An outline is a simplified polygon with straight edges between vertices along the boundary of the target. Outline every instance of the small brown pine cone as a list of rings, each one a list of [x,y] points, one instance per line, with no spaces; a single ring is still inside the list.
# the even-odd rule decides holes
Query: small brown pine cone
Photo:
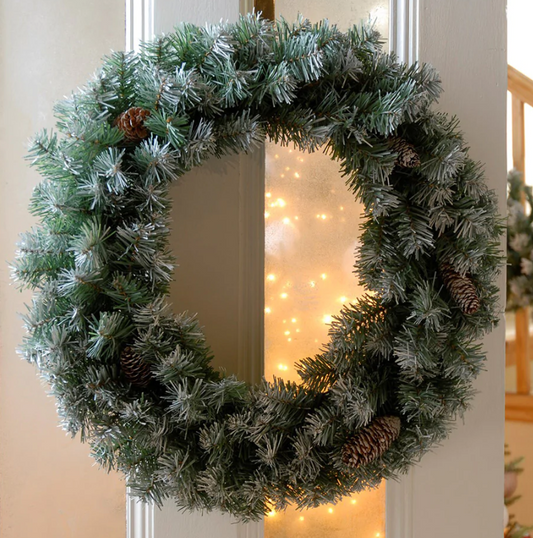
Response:
[[[389,145],[392,150],[398,154],[397,158],[395,162],[398,166],[405,168],[415,168],[421,165],[419,156],[414,146],[414,145],[399,137],[394,137],[389,139]]]
[[[440,271],[445,285],[454,300],[465,314],[472,314],[478,311],[480,307],[480,301],[475,287],[471,279],[467,276],[463,276],[456,272],[451,265],[447,263],[443,263],[440,268]]]
[[[117,117],[114,124],[124,133],[126,140],[133,142],[137,142],[147,137],[149,133],[144,125],[144,121],[149,117],[150,113],[149,111],[140,107],[131,107]]]
[[[150,367],[138,354],[136,354],[132,348],[128,346],[122,352],[120,358],[120,366],[125,378],[133,385],[140,388],[146,388],[152,380],[152,375]]]
[[[401,426],[401,422],[398,416],[385,416],[374,419],[369,425],[362,429],[354,436],[345,443],[342,450],[342,460],[345,465],[355,468],[368,464],[380,457],[388,450],[393,442],[399,437]]]

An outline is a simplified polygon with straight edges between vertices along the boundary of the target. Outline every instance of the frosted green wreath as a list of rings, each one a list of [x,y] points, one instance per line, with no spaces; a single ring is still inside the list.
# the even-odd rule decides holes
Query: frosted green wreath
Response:
[[[271,23],[251,14],[232,24],[198,27],[183,23],[175,32],[144,44],[141,53],[113,53],[87,87],[56,107],[60,136],[44,133],[37,136],[30,151],[34,164],[45,178],[32,195],[31,211],[42,219],[39,226],[22,236],[13,273],[18,282],[37,291],[24,321],[29,333],[21,351],[51,385],[65,429],[91,443],[94,458],[105,468],[122,470],[135,495],[158,503],[171,496],[181,508],[220,509],[247,521],[293,502],[299,507],[315,506],[376,485],[403,472],[427,450],[445,438],[456,416],[465,410],[473,393],[471,384],[485,361],[478,339],[497,322],[500,223],[494,195],[485,184],[480,166],[469,158],[455,119],[429,110],[440,94],[440,82],[434,70],[424,65],[406,66],[381,51],[379,36],[369,27],[354,28],[344,33],[325,22],[313,26],[307,21]],[[183,314],[176,317],[165,302],[175,265],[168,247],[169,183],[211,156],[248,151],[265,139],[311,151],[322,149],[338,161],[349,189],[364,203],[366,217],[355,267],[358,278],[369,292],[357,305],[345,306],[336,317],[323,352],[299,362],[300,385],[274,379],[253,388],[233,377],[221,375],[210,366],[211,354],[196,320]]]

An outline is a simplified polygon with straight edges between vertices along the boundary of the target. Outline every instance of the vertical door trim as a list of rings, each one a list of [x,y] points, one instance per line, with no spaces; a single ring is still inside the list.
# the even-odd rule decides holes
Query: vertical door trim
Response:
[[[126,40],[125,49],[128,51],[138,50],[139,41],[144,41],[152,38],[154,34],[154,0],[126,0],[126,17],[125,24]]]
[[[126,538],[154,538],[154,506],[151,504],[141,502],[131,495],[127,489],[126,515],[127,529]]]
[[[389,41],[390,51],[396,53],[400,61],[410,64],[417,62],[419,55],[419,14],[420,4],[419,0],[389,0]],[[397,480],[389,480],[386,485],[386,538],[412,538],[414,529],[413,521],[414,487],[414,468],[411,468],[406,475]]]
[[[139,47],[140,42],[150,39],[154,34],[154,5],[153,0],[126,0],[125,37],[125,51],[137,51]],[[126,534],[127,538],[154,538],[154,505],[150,503],[143,503],[130,494],[129,487],[126,491]]]
[[[389,5],[389,37],[390,49],[397,54],[400,61],[410,64],[418,61],[419,42],[418,38],[419,34],[419,0],[390,0]]]

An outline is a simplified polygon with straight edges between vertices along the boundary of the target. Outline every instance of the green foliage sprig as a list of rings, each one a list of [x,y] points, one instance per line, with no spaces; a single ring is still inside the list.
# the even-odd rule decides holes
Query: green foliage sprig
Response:
[[[64,428],[91,443],[93,455],[104,468],[122,470],[134,494],[159,503],[172,496],[179,507],[208,510],[218,508],[247,521],[292,502],[302,508],[335,501],[401,473],[447,435],[455,418],[466,410],[473,394],[472,381],[483,366],[484,355],[476,341],[498,321],[496,276],[501,264],[499,241],[502,229],[493,192],[487,189],[480,166],[470,158],[456,120],[431,110],[440,93],[440,77],[427,65],[406,66],[382,51],[378,35],[369,26],[355,27],[344,34],[328,23],[268,21],[249,14],[235,23],[201,27],[183,23],[172,33],[143,44],[141,53],[113,53],[88,85],[56,107],[58,134],[45,132],[36,136],[29,154],[44,178],[32,196],[31,211],[41,219],[39,226],[22,236],[13,272],[17,282],[36,291],[24,320],[28,333],[21,351],[51,385]],[[211,156],[249,151],[266,138],[311,152],[321,148],[339,163],[348,187],[365,205],[365,221],[355,271],[368,293],[356,304],[343,307],[330,327],[329,341],[318,355],[299,361],[300,384],[275,380],[253,387],[211,368],[211,353],[196,319],[183,314],[175,316],[165,302],[175,265],[168,245],[169,183]],[[119,128],[124,112],[142,110],[147,137],[136,142]],[[149,366],[153,378],[146,388],[137,387],[126,375],[138,359]],[[351,467],[367,429],[378,443],[373,459],[367,445],[363,466]],[[466,315],[458,299],[463,288],[480,302]],[[456,282],[453,296],[442,279],[442,265]],[[416,158],[399,159],[401,148],[416,152]]]
[[[508,211],[507,234],[507,310],[514,310],[533,304],[533,195],[532,188],[523,183],[522,174],[515,170],[511,170],[508,175],[508,190],[507,207]]]

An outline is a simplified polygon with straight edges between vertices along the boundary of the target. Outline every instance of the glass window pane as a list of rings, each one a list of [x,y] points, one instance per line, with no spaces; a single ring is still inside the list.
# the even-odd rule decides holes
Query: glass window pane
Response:
[[[265,377],[270,380],[274,376],[299,382],[293,364],[302,358],[316,354],[327,341],[328,324],[344,303],[355,302],[363,291],[357,284],[353,271],[355,249],[357,245],[362,207],[347,189],[336,162],[320,152],[309,154],[267,142],[266,152],[265,251],[266,280],[265,295]],[[383,486],[376,490],[355,495],[339,503],[301,512],[291,508],[283,513],[272,513],[265,519],[265,538],[310,538],[317,537],[340,538],[356,536],[372,538],[385,536],[385,490]],[[276,16],[281,15],[290,21],[295,20],[299,12],[314,22],[327,18],[345,30],[348,26],[370,18],[375,19],[377,28],[386,39],[388,32],[388,0],[335,3],[334,9],[326,1],[276,0]]]

